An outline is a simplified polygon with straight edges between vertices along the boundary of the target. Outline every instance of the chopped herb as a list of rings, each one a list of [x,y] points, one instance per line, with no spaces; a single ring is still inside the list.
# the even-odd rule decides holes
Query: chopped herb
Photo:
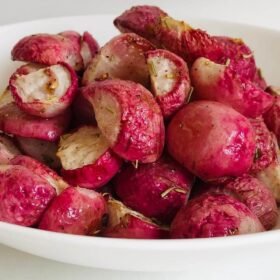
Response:
[[[132,162],[132,166],[133,165],[135,169],[137,169],[139,165],[139,161],[137,160],[134,162]]]
[[[180,188],[176,186],[173,186],[164,191],[161,195],[162,198],[165,198],[170,192],[174,191],[178,193],[186,194],[188,192],[184,189]]]
[[[243,54],[242,56],[244,59],[248,59],[252,57],[253,57],[253,53],[249,53],[251,54]]]
[[[104,107],[106,110],[112,114],[114,114],[114,111],[112,110],[108,107]]]
[[[225,66],[229,66],[231,61],[228,57],[225,64]]]
[[[193,93],[194,89],[194,87],[190,87],[190,89],[186,99],[185,102],[187,105],[189,103]]]

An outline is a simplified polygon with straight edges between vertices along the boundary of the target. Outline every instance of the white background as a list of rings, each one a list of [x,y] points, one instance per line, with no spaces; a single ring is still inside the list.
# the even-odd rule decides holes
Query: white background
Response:
[[[96,14],[104,13],[117,14],[133,5],[146,3],[158,5],[173,15],[179,15],[187,19],[188,16],[205,18],[212,18],[247,23],[280,29],[280,1],[274,0],[261,1],[257,0],[184,0],[141,1],[125,0],[76,0],[74,1],[68,0],[0,0],[0,24],[4,24],[41,18],[62,16]],[[28,255],[0,245],[0,280],[37,280],[41,279],[46,280],[82,280],[111,279],[116,280],[118,279],[127,280],[139,279],[144,280],[151,279],[155,280],[159,279],[163,280],[168,279],[185,279],[183,272],[173,273],[139,273],[107,271],[81,267],[63,264]],[[215,279],[214,275],[205,275],[205,280]],[[0,42],[5,39],[1,37]]]

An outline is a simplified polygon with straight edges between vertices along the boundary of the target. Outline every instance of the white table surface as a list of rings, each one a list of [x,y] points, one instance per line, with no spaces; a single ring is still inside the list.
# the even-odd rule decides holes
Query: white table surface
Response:
[[[145,3],[152,4],[156,4],[167,10],[170,14],[183,16],[187,19],[188,16],[219,19],[265,26],[280,29],[280,15],[279,17],[280,3],[278,0],[268,0],[264,1],[254,0],[163,0],[138,1],[132,0],[35,0],[0,0],[0,25],[9,23],[49,17],[110,13],[118,14],[125,9],[132,5]],[[0,279],[3,280],[61,280],[65,279],[69,280],[108,279],[120,279],[124,280],[129,279],[146,280],[185,279],[184,272],[168,273],[140,273],[109,271],[102,270],[69,265],[47,260],[33,256],[14,250],[0,244]],[[213,271],[211,275],[205,275],[204,279],[208,280],[214,279],[217,272]],[[234,279],[243,279],[236,274],[228,276],[227,280]]]

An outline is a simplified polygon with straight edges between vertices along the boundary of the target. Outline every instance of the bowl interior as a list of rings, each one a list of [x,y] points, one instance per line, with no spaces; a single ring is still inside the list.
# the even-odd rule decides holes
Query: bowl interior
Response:
[[[181,240],[149,241],[108,239],[93,237],[82,237],[59,234],[24,228],[0,222],[0,243],[37,255],[56,260],[76,264],[103,268],[129,270],[162,270],[185,269],[195,266],[201,262],[213,263],[218,260],[222,266],[225,254],[231,259],[237,257],[240,252],[235,250],[242,248],[247,248],[241,258],[239,255],[240,263],[245,262],[255,253],[256,249],[270,249],[270,253],[276,250],[280,251],[280,232],[276,231],[239,237],[193,240]],[[81,32],[87,30],[95,36],[101,45],[118,33],[112,23],[114,16],[110,15],[100,15],[98,16],[86,16],[51,19],[23,23],[0,27],[1,42],[0,47],[0,59],[1,63],[0,72],[0,90],[4,89],[7,85],[10,75],[19,64],[18,62],[12,62],[10,58],[10,52],[14,44],[23,36],[35,33],[56,33],[63,30],[73,29]],[[280,85],[280,76],[277,68],[280,63],[280,32],[252,26],[209,20],[186,19],[191,25],[204,29],[213,34],[231,36],[241,38],[253,49],[257,62],[269,84]],[[224,254],[218,256],[217,252]],[[212,257],[216,255],[218,259]]]

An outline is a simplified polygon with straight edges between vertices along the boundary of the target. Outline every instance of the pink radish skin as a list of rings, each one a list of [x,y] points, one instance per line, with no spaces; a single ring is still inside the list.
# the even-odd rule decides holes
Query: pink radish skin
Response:
[[[43,213],[51,201],[56,195],[56,191],[50,184],[35,173],[24,166],[12,165],[0,165],[0,221],[26,226],[32,226],[38,223]]]
[[[197,101],[189,104],[184,107],[174,116],[169,124],[167,132],[167,145],[169,153],[180,163],[193,173],[205,181],[214,180],[222,180],[226,177],[239,176],[249,171],[252,164],[255,151],[255,145],[254,132],[249,120],[231,108],[219,103],[210,101]]]
[[[200,194],[205,192],[212,193],[219,193],[229,195],[235,198],[246,205],[258,218],[266,230],[272,229],[276,224],[278,216],[277,207],[275,199],[271,190],[260,181],[256,178],[250,175],[246,174],[242,176],[234,179],[230,179],[222,185],[204,185],[199,188]]]
[[[126,33],[133,32],[147,39],[155,44],[159,44],[156,39],[156,27],[161,23],[161,18],[168,15],[158,7],[154,6],[142,5],[144,6],[137,6],[133,7],[126,11],[121,15],[114,20],[114,24],[122,33]]]
[[[15,60],[24,61],[34,63],[49,65],[54,65],[60,62],[64,62],[70,65],[74,70],[78,71],[83,69],[83,62],[82,57],[80,53],[80,44],[78,44],[77,40],[73,39],[76,35],[74,37],[67,32],[66,35],[62,33],[62,35],[44,34],[38,34],[27,36],[18,41],[16,45],[13,47],[12,54],[12,59]]]
[[[164,117],[168,118],[172,115],[187,102],[190,97],[191,92],[190,91],[190,80],[188,68],[185,62],[181,58],[170,52],[166,50],[154,50],[146,53],[147,61],[151,78],[153,92],[161,108]]]
[[[168,233],[167,229],[163,228],[156,224],[151,220],[140,214],[128,208],[121,202],[110,198],[107,203],[109,216],[107,229],[103,232],[102,236],[108,237],[119,238],[142,239],[160,239],[168,237]]]
[[[264,122],[262,118],[254,119],[250,120],[251,123],[255,132],[256,149],[253,164],[251,168],[250,173],[256,177],[268,187],[272,192],[277,202],[280,202],[280,164],[279,149],[277,141],[275,135],[269,131]]]
[[[8,164],[12,158],[13,158],[21,153],[12,140],[13,139],[5,135],[0,134],[0,164]]]
[[[97,123],[102,133],[110,144],[110,146],[115,153],[124,159],[132,161],[138,161],[144,163],[154,162],[159,158],[162,152],[164,144],[164,126],[162,114],[158,105],[149,91],[139,84],[130,81],[116,80],[107,80],[100,82],[93,83],[82,89],[84,96],[93,106]]]
[[[257,179],[249,175],[243,175],[243,176],[232,180],[226,183],[225,189],[230,191],[236,194],[237,198],[242,202],[258,217],[260,221],[263,225],[266,230],[272,229],[276,224],[278,216],[277,207],[275,199],[270,189]]]
[[[76,187],[70,187],[64,191],[54,199],[50,206],[44,214],[39,226],[40,229],[71,234],[82,235],[93,235],[98,233],[102,228],[103,217],[107,215],[107,211],[106,202],[102,195],[94,191]]]
[[[269,131],[264,122],[262,118],[258,118],[256,119],[251,119],[250,121],[253,128],[255,132],[255,136],[256,148],[253,165],[252,166],[250,172],[251,173],[256,175],[259,172],[263,170],[276,161],[277,161],[277,151],[278,147],[275,138],[274,134]]]
[[[227,195],[219,194],[212,194],[206,193],[192,200],[178,212],[171,225],[171,238],[194,238],[215,237],[236,235],[260,232],[264,231],[264,228],[258,219],[244,204],[233,198]]]
[[[70,184],[74,186],[79,186],[92,189],[98,188],[104,185],[112,179],[120,168],[122,164],[122,160],[109,149],[109,145],[108,143],[97,127],[87,126],[83,126],[73,133],[62,136],[59,145],[59,149],[57,154],[61,161],[63,167],[61,173],[64,179]]]
[[[55,189],[57,194],[59,194],[65,189],[69,187],[69,185],[54,171],[45,165],[34,159],[30,157],[22,155],[21,155],[14,157],[10,162],[10,164],[23,166],[35,174],[39,176],[47,182]]]
[[[82,39],[82,36],[77,32],[73,30],[66,30],[68,31],[64,31],[57,34],[58,35],[62,36],[70,40],[71,40],[72,44],[76,46],[77,48],[78,44],[79,46]]]
[[[57,143],[50,142],[31,138],[19,137],[20,136],[16,137],[16,141],[18,145],[25,155],[29,156],[45,164],[51,168],[54,169],[59,169],[61,166],[60,162],[56,154],[58,147]]]
[[[29,115],[25,113],[18,108],[14,102],[11,94],[9,90],[6,90],[0,97],[0,129],[6,133],[11,134],[18,136],[33,138],[52,142],[56,142],[59,138],[66,130],[68,128],[71,116],[68,110],[62,114],[53,118],[45,119]]]
[[[124,204],[146,216],[151,218],[155,218],[163,223],[167,224],[171,222],[178,210],[185,204],[188,199],[194,178],[195,177],[174,161],[168,158],[161,158],[160,160],[154,163],[141,165],[136,168],[130,164],[118,174],[115,180],[115,189],[118,196]]]
[[[70,66],[65,63],[59,63],[59,64],[37,70],[30,70],[30,72],[25,74],[19,74],[22,70],[14,73],[10,79],[10,89],[17,105],[25,112],[32,115],[47,118],[54,117],[63,113],[71,104],[77,91],[78,81],[76,73]],[[29,85],[32,84],[32,87]]]
[[[208,59],[203,57],[196,60],[191,69],[191,78],[195,91],[195,98],[198,100],[211,100],[220,102],[233,108],[247,117],[255,118],[261,115],[271,107],[273,102],[273,97],[252,82],[243,78],[239,75],[236,74],[236,70],[229,66],[215,63]]]
[[[154,49],[154,46],[147,40],[133,33],[122,34],[115,37],[102,47],[99,52],[89,64],[83,76],[83,85],[88,85],[90,82],[104,80],[109,78],[127,80],[131,80],[148,87],[150,83],[150,79],[145,57],[145,52]]]
[[[97,41],[95,39],[89,32],[85,31],[83,34],[82,38],[81,47],[81,55],[83,59],[84,67],[86,68],[91,61],[97,54],[99,50],[99,45]]]

